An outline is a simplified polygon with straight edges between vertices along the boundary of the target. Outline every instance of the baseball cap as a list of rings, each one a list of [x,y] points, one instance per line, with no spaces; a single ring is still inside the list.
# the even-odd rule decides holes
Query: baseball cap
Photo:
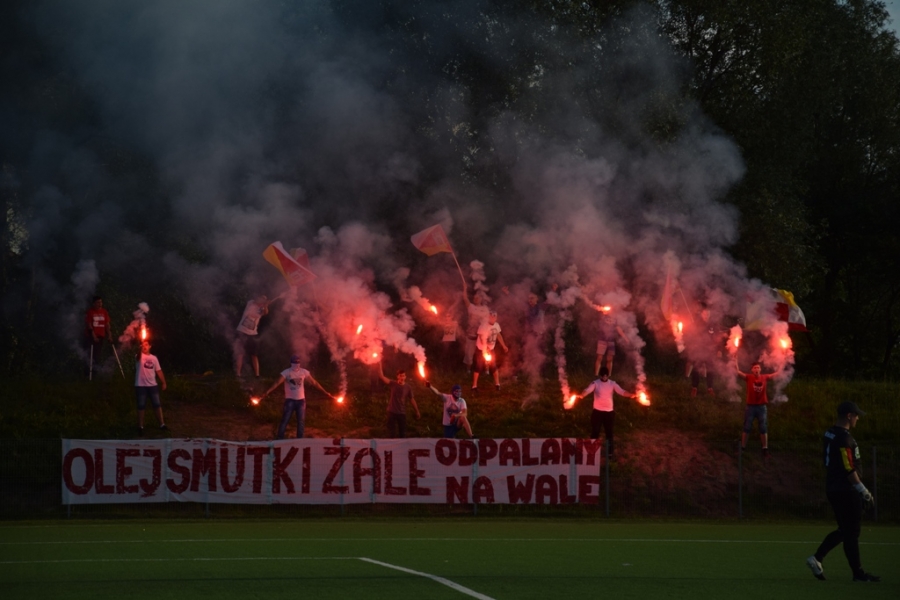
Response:
[[[866,413],[861,410],[854,402],[849,401],[845,401],[840,404],[837,408],[837,415],[842,416],[851,413],[861,416],[864,416]]]
[[[451,393],[458,390],[461,391],[462,389],[462,388],[459,384],[455,385],[451,388]]]
[[[290,362],[293,364],[299,364],[301,361],[300,355],[295,354],[290,357]]]

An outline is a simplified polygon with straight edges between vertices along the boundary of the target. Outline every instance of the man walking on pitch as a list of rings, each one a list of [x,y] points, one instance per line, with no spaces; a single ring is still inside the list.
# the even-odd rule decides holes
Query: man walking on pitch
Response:
[[[879,582],[881,578],[863,570],[860,557],[859,542],[862,515],[864,506],[874,506],[874,498],[860,480],[860,455],[858,446],[849,430],[856,425],[860,416],[866,415],[855,403],[847,401],[840,404],[837,409],[837,421],[824,434],[824,457],[826,473],[826,494],[834,513],[839,528],[826,536],[813,556],[808,557],[806,562],[816,578],[825,580],[822,563],[829,552],[837,546],[843,543],[843,550],[853,574],[853,582]]]
[[[609,370],[605,367],[601,367],[599,371],[599,378],[591,383],[576,399],[580,400],[592,392],[594,396],[591,418],[591,439],[598,439],[602,427],[608,444],[608,460],[615,460],[614,445],[614,405],[613,398],[614,392],[624,397],[637,398],[637,394],[626,391],[609,378]],[[575,403],[564,405],[570,409]]]
[[[296,414],[297,424],[297,439],[304,438],[306,405],[305,390],[304,384],[307,380],[326,395],[334,399],[333,395],[328,392],[316,381],[308,370],[300,366],[301,358],[297,355],[292,355],[290,359],[291,366],[280,373],[278,380],[262,395],[261,400],[265,398],[279,386],[283,383],[285,399],[283,407],[283,413],[277,434],[277,439],[284,439],[286,428],[292,415]]]
[[[166,391],[166,381],[158,360],[155,355],[150,354],[151,345],[148,340],[141,341],[141,347],[136,364],[135,386],[138,418],[138,435],[144,435],[144,415],[148,397],[158,419],[160,431],[168,429],[164,421],[160,399],[160,391]]]
[[[382,382],[387,385],[390,391],[390,398],[387,413],[387,426],[389,438],[405,438],[406,418],[405,405],[407,398],[415,411],[417,420],[421,418],[420,413],[413,394],[412,388],[406,382],[407,376],[405,371],[399,369],[396,374],[396,381],[389,380],[383,373],[382,363],[378,362],[378,375]]]

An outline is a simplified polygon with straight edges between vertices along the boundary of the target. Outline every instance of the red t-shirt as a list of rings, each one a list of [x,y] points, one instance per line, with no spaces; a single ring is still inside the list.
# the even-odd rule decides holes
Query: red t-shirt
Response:
[[[746,375],[747,389],[747,405],[763,405],[768,403],[767,394],[767,382],[773,375],[767,374],[754,375],[753,373]]]
[[[98,309],[91,308],[86,312],[85,322],[88,330],[92,332],[96,336],[101,339],[107,337],[107,331],[110,321],[109,315],[106,309],[102,308]]]

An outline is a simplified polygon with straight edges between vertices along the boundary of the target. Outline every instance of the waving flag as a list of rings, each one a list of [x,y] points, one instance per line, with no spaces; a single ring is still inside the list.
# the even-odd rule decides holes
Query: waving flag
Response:
[[[435,225],[411,236],[412,243],[421,251],[429,256],[443,252],[451,253],[453,252],[448,239],[443,230],[441,225]]]
[[[788,329],[791,331],[807,331],[805,315],[795,301],[792,293],[788,291],[779,289],[773,289],[779,296],[776,306],[776,311],[780,320],[788,322]]]
[[[297,261],[285,250],[280,241],[276,241],[269,246],[263,253],[263,257],[280,271],[287,281],[292,286],[300,286],[312,282],[317,277],[312,272]]]

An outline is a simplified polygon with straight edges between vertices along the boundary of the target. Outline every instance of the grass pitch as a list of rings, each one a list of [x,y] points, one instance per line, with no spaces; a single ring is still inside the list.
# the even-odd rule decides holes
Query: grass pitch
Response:
[[[843,553],[837,548],[825,561],[826,583],[815,580],[803,563],[832,525],[645,523],[562,521],[507,521],[468,519],[437,519],[425,521],[206,521],[64,522],[0,525],[0,585],[5,599],[44,598],[233,598],[366,598],[505,599],[570,597],[649,598],[781,598],[821,600],[863,595],[868,598],[900,598],[900,527],[867,527],[862,534],[863,566],[884,578],[880,584],[853,584]]]

